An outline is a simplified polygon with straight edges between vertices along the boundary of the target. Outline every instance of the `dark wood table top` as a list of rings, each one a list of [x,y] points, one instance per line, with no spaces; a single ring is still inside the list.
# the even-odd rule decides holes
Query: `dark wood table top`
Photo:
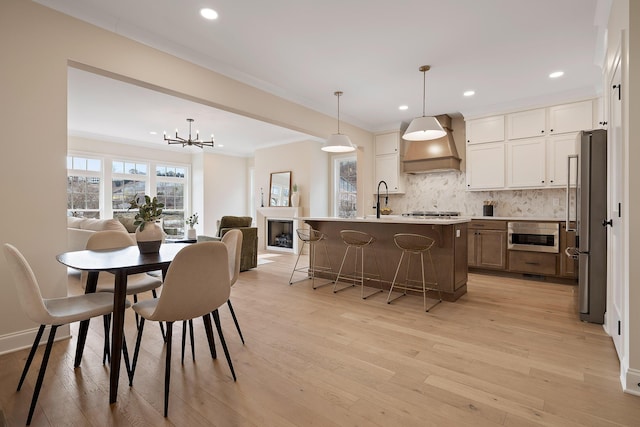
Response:
[[[59,262],[67,266],[78,270],[97,271],[110,271],[122,269],[151,268],[159,268],[171,262],[179,251],[190,244],[184,243],[172,243],[170,244],[162,244],[158,253],[141,254],[137,246],[131,246],[121,249],[99,250],[85,250],[62,253],[56,257]]]

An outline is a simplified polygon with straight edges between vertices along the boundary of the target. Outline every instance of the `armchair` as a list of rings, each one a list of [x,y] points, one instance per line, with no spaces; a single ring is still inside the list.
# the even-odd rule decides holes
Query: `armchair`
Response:
[[[243,234],[241,253],[240,271],[245,271],[257,267],[258,242],[257,227],[251,227],[252,217],[246,216],[224,216],[220,219],[217,237],[198,236],[198,241],[216,240],[220,240],[224,234],[233,229],[239,229]]]

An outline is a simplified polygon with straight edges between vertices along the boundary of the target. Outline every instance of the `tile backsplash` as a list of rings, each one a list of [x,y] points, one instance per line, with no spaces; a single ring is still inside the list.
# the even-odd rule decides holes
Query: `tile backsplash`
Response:
[[[389,205],[396,214],[414,211],[456,211],[467,216],[482,216],[482,210],[485,200],[495,201],[494,216],[515,217],[534,217],[565,218],[566,192],[565,188],[549,189],[515,190],[485,191],[466,191],[465,173],[452,171],[436,173],[409,175],[405,175],[405,195],[389,195]]]

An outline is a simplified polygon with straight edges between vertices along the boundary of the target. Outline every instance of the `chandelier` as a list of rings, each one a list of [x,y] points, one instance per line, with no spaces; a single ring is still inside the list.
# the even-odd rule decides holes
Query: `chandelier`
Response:
[[[214,138],[212,133],[210,141],[201,141],[199,138],[199,131],[196,131],[196,135],[195,139],[192,139],[191,130],[191,123],[194,122],[194,119],[189,118],[185,120],[189,123],[189,131],[188,140],[178,136],[178,132],[176,128],[176,133],[175,138],[168,138],[166,132],[164,132],[164,140],[168,142],[168,144],[180,144],[184,147],[185,146],[196,146],[202,148],[205,146],[214,147]]]

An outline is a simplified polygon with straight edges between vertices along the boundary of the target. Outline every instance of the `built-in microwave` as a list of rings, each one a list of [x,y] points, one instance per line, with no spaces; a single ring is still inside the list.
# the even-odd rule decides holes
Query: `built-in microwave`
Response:
[[[537,222],[508,222],[508,249],[513,250],[553,253],[559,253],[559,223]]]

